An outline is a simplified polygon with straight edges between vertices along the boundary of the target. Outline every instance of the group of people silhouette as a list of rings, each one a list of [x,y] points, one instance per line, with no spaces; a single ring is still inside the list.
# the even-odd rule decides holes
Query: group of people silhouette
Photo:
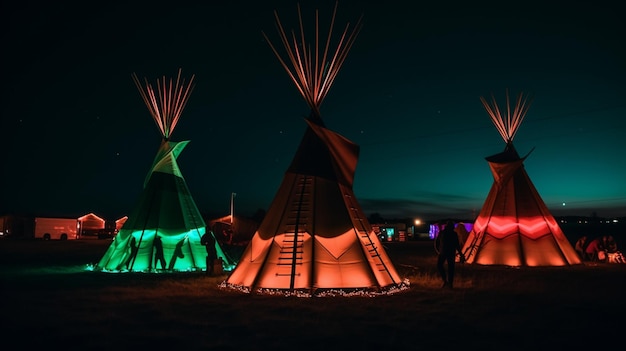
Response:
[[[586,235],[584,235],[579,238],[575,244],[575,248],[582,261],[593,262],[626,263],[620,251],[618,250],[616,241],[612,235],[607,235],[591,237]]]
[[[162,271],[172,271],[178,258],[185,258],[182,248],[187,237],[185,237],[177,243],[168,266],[165,259],[162,240],[160,236],[156,235],[153,240],[152,247],[153,259],[151,259],[149,264],[150,270],[154,268],[156,270],[159,265]],[[213,275],[215,272],[215,263],[218,258],[215,238],[211,231],[207,231],[201,238],[201,243],[206,249],[207,254],[206,259],[206,275]],[[136,238],[131,236],[128,249],[119,268],[124,267],[128,270],[132,269],[139,250]]]

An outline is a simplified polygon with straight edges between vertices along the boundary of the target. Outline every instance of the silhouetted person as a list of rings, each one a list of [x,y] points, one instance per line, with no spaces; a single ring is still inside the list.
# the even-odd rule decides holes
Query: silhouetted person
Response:
[[[201,238],[201,244],[204,245],[207,252],[206,263],[207,268],[206,269],[206,274],[211,276],[214,272],[214,264],[217,257],[217,253],[215,245],[215,239],[211,231],[207,231]]]
[[[603,246],[607,253],[615,253],[618,251],[616,242],[613,236],[611,235],[605,235],[607,236],[603,236]]]
[[[177,259],[179,258],[183,258],[185,257],[183,251],[182,252],[182,247],[186,238],[186,236],[185,236],[177,243],[168,268],[169,270],[173,270],[174,267]]]
[[[575,250],[578,254],[580,256],[581,260],[586,260],[585,250],[587,242],[587,236],[583,235],[576,241],[575,246]]]
[[[465,226],[461,223],[459,223],[454,230],[455,230],[459,239],[459,243],[461,246],[464,245],[469,233],[468,232]]]
[[[601,251],[604,255],[604,250],[605,250],[602,244],[602,238],[600,237],[595,237],[597,238],[592,239],[589,243],[585,249],[585,254],[588,260],[595,262],[598,261],[602,260],[604,258],[602,254],[600,254]]]
[[[138,248],[136,244],[136,240],[134,236],[131,236],[130,247],[130,254],[126,262],[126,268],[128,269],[132,268],[132,263],[130,262],[134,261],[138,251]]]
[[[154,263],[154,268],[156,269],[158,261],[160,263],[162,271],[166,269],[166,262],[164,257],[163,246],[161,239],[159,235],[156,235],[154,241],[154,248],[155,252]]]
[[[457,234],[454,229],[454,221],[447,221],[444,229],[437,235],[439,253],[437,261],[437,268],[443,281],[443,287],[453,288],[454,275],[455,271],[455,258],[457,250],[459,252],[461,262],[465,262],[465,258],[462,252]],[[445,261],[448,264],[447,273],[444,265]]]
[[[233,236],[233,230],[231,229],[225,229],[223,232],[223,234],[226,239],[226,243],[228,244],[232,244]]]

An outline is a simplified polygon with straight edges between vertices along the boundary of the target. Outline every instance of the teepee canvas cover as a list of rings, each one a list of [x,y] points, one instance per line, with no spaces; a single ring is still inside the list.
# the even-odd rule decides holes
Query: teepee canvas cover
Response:
[[[524,168],[523,163],[527,156],[520,158],[512,143],[515,134],[528,109],[528,99],[520,93],[512,115],[507,93],[506,116],[502,116],[494,97],[491,105],[481,97],[483,104],[506,143],[505,151],[486,158],[494,178],[493,184],[485,202],[470,232],[463,248],[467,263],[486,265],[529,266],[562,266],[582,263],[579,258],[540,196]]]
[[[292,72],[272,47],[312,110],[304,136],[264,219],[240,259],[237,266],[226,281],[227,285],[247,291],[283,291],[309,294],[338,289],[382,291],[401,286],[402,282],[379,240],[362,211],[353,193],[352,186],[359,150],[358,146],[325,127],[319,115],[319,107],[357,32],[342,37],[348,40],[337,48],[339,62],[334,59],[326,65],[331,70],[323,70],[322,63],[325,59],[312,58],[305,46],[290,48],[276,14],[277,23],[294,68]]]
[[[193,199],[177,164],[177,158],[189,141],[177,142],[169,141],[169,137],[175,126],[192,89],[193,77],[187,84],[181,80],[180,70],[175,85],[171,79],[168,84],[164,77],[161,85],[157,80],[159,94],[156,95],[150,84],[146,83],[146,91],[143,90],[137,78],[133,76],[139,90],[162,133],[163,139],[152,166],[147,176],[138,202],[101,260],[97,267],[105,271],[132,271],[153,272],[158,270],[181,271],[193,271],[206,269],[206,248],[199,243],[206,230],[206,226]],[[234,264],[228,260],[216,241],[218,256],[222,258],[225,270],[232,270]],[[159,236],[164,260],[158,260],[159,246],[155,236]]]

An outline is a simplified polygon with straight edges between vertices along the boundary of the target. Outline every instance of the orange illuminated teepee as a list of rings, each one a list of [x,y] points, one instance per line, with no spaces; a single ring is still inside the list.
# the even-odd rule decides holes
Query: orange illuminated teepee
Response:
[[[360,28],[360,20],[350,33],[346,27],[334,52],[329,52],[332,27],[335,18],[336,6],[327,40],[322,48],[318,49],[317,24],[313,51],[305,42],[299,6],[300,32],[288,38],[276,14],[277,27],[289,58],[284,60],[269,40],[272,49],[310,107],[312,112],[306,120],[308,126],[302,140],[264,219],[245,250],[236,267],[223,286],[247,292],[293,294],[303,296],[326,296],[330,294],[378,294],[395,292],[407,287],[399,276],[359,205],[352,189],[354,174],[358,158],[359,147],[340,135],[326,128],[320,116],[320,106],[340,68]]]
[[[512,112],[507,91],[506,104],[506,111],[501,111],[493,95],[491,104],[481,97],[481,101],[507,145],[503,152],[486,158],[490,166],[494,179],[493,185],[466,241],[463,250],[468,263],[487,265],[528,266],[560,266],[580,264],[580,259],[538,193],[524,168],[523,163],[527,156],[520,157],[513,145],[513,139],[529,107],[529,99],[520,93]]]

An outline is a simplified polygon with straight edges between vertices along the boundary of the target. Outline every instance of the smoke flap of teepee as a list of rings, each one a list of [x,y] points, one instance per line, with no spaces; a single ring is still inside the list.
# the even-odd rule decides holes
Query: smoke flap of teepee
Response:
[[[507,89],[505,107],[501,109],[492,93],[491,103],[481,96],[481,101],[487,112],[506,144],[503,152],[487,157],[494,181],[481,210],[475,221],[462,249],[467,263],[485,265],[522,266],[562,266],[580,264],[580,259],[539,194],[527,173],[523,164],[528,155],[520,157],[513,145],[513,139],[529,108],[531,99],[520,92],[512,110]]]
[[[188,82],[182,78],[180,69],[176,80],[163,78],[156,81],[156,89],[146,79],[143,85],[134,73],[132,77],[162,136],[162,141],[144,183],[143,189],[130,215],[95,268],[107,272],[134,271],[138,272],[197,271],[206,270],[206,249],[201,243],[201,238],[206,232],[206,225],[193,199],[176,160],[189,141],[175,142],[169,140],[193,89],[194,75]],[[232,270],[235,264],[224,252],[216,241],[216,249],[226,271]],[[158,259],[162,251],[162,260]]]
[[[320,107],[341,67],[361,27],[361,20],[351,29],[349,22],[336,43],[331,38],[337,10],[335,6],[327,39],[320,43],[318,10],[315,15],[314,46],[310,46],[306,40],[300,7],[298,5],[299,34],[293,31],[287,36],[276,11],[275,18],[278,32],[286,53],[282,54],[263,32],[264,37],[311,110],[310,116],[305,119],[308,126],[293,159],[265,216],[231,274],[221,286],[250,293],[280,294],[306,296],[324,296],[330,294],[387,294],[405,289],[408,282],[402,281],[364,214],[352,190],[352,185],[360,147],[325,127],[320,115]]]

